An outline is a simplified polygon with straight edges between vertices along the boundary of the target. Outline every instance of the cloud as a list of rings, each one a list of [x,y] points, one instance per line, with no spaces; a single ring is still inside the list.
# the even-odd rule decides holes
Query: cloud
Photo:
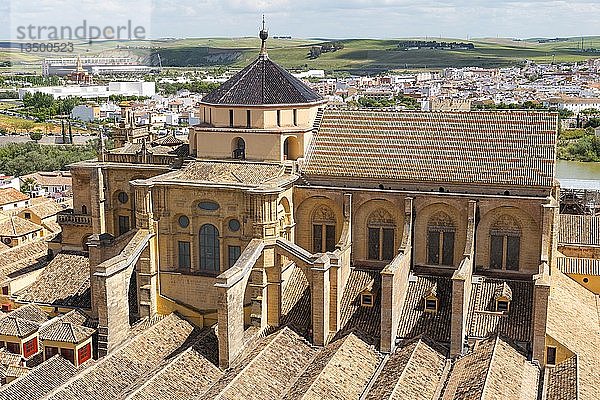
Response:
[[[104,0],[100,2],[96,0],[0,0],[0,8],[7,3],[11,5],[10,20],[13,24],[36,23],[51,20],[55,23],[78,23],[84,18],[111,23],[125,19],[141,20],[153,37],[168,37],[244,36],[257,35],[261,14],[265,13],[271,33],[299,37],[373,37],[383,38],[416,36],[475,37],[494,36],[517,37],[590,35],[596,32],[597,18],[600,14],[600,3],[596,0],[459,0],[449,1],[427,0],[222,0]]]

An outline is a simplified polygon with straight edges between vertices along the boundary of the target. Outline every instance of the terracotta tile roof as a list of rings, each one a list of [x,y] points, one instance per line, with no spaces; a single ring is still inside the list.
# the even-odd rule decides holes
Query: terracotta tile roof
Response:
[[[24,201],[29,200],[29,196],[13,188],[0,188],[0,206]]]
[[[21,364],[22,356],[19,354],[14,354],[10,352],[4,348],[0,348],[0,381],[4,381],[6,378],[8,369],[14,366],[20,366]]]
[[[59,317],[61,322],[66,322],[86,327],[93,327],[97,324],[92,320],[90,316],[80,309],[75,309]]]
[[[34,304],[27,304],[16,309],[5,315],[9,316],[16,317],[39,323],[46,322],[48,318],[47,314],[38,306]]]
[[[216,395],[212,396],[212,390],[206,393],[202,398],[226,399],[237,398],[250,400],[255,399],[269,399],[278,398],[284,394],[288,384],[300,375],[318,351],[312,347],[302,338],[285,326],[284,328],[272,335],[273,337],[231,381]]]
[[[0,400],[36,400],[42,398],[55,388],[64,383],[76,373],[76,369],[71,363],[60,356],[56,355],[33,369],[27,374],[0,388]]]
[[[381,305],[380,298],[381,276],[379,271],[352,269],[349,276],[340,304],[340,329],[337,336],[342,336],[349,332],[356,331],[366,335],[375,340],[379,338],[380,334]],[[361,306],[360,293],[366,288],[371,288],[374,298],[373,307]]]
[[[473,281],[468,316],[468,337],[485,338],[497,333],[519,342],[530,342],[530,335],[533,294],[533,281],[502,280],[483,277]],[[496,304],[495,297],[497,291],[502,291],[505,283],[512,292],[512,298],[508,313],[496,312]]]
[[[147,153],[153,155],[170,155],[174,156],[181,155],[187,155],[189,151],[189,146],[186,144],[181,144],[177,146],[161,145],[151,146],[147,144],[146,149]],[[110,154],[115,154],[138,155],[142,153],[143,145],[140,143],[134,143],[128,142],[123,146],[109,151]]]
[[[598,371],[600,367],[600,322],[599,318],[600,312],[599,297],[582,286],[555,268],[551,272],[551,285],[548,309],[547,334],[577,355],[578,372],[579,376],[579,399],[584,400],[600,399],[600,387],[598,383]]]
[[[201,103],[224,105],[265,105],[288,104],[303,104],[324,101],[322,97],[281,67],[266,57],[259,57],[254,61],[216,89],[202,98]]]
[[[240,355],[231,362],[230,368],[224,371],[224,375],[215,382],[201,398],[206,400],[213,399],[221,393],[244,368],[250,364],[254,358],[258,355],[273,341],[277,334],[271,334],[258,340],[249,342],[248,346],[244,349]]]
[[[157,146],[177,146],[185,143],[186,142],[178,138],[173,134],[168,134],[157,139],[152,142],[152,145]]]
[[[537,400],[539,369],[527,361],[526,357],[501,338],[493,337],[484,340],[477,344],[473,350],[455,361],[449,376],[441,400],[471,400],[512,399]]]
[[[11,365],[7,367],[5,373],[6,377],[16,378],[27,375],[29,372],[31,368],[28,367],[24,365]]]
[[[91,337],[95,333],[95,329],[89,328],[68,322],[61,321],[51,324],[50,326],[46,327],[40,331],[40,340],[45,340],[78,344]]]
[[[59,223],[55,221],[50,220],[48,221],[44,221],[42,225],[51,233],[56,235],[61,233],[62,232],[62,228]]]
[[[438,387],[444,378],[444,371],[447,363],[446,350],[426,339],[419,338],[398,348],[389,357],[366,397],[366,400],[392,399],[397,400],[409,399],[414,400],[432,400]]]
[[[396,112],[326,109],[321,124],[312,141],[303,171],[308,176],[330,176],[344,178],[463,184],[481,183],[486,185],[548,187],[552,185],[554,176],[557,116],[551,113],[533,112]]]
[[[32,302],[46,304],[85,308],[91,308],[90,278],[89,259],[86,255],[63,252],[56,255],[52,261],[47,265],[45,269],[30,286],[14,294],[17,301],[22,302]]]
[[[291,175],[285,173],[285,168],[282,164],[251,162],[205,161],[194,161],[181,170],[159,176],[149,180],[156,181],[174,181],[228,184],[255,187],[271,183],[275,184],[281,180],[290,179]]]
[[[483,397],[482,400],[501,399],[512,399],[537,400],[538,396],[538,388],[540,377],[540,369],[536,366],[528,361],[527,357],[508,342],[498,337],[486,380]]]
[[[397,336],[403,339],[411,339],[421,335],[425,335],[439,342],[446,343],[450,341],[450,324],[452,301],[452,283],[449,277],[438,277],[421,275],[409,280],[407,292],[401,315]],[[435,284],[437,285],[438,299],[438,311],[434,313],[425,311],[425,296]]]
[[[134,390],[145,382],[153,371],[165,360],[173,356],[175,351],[188,341],[194,331],[194,327],[173,313],[128,340],[110,354],[84,370],[71,380],[55,390],[48,398],[58,400],[97,400],[122,398],[127,391]]]
[[[176,357],[168,364],[154,375],[134,393],[127,397],[127,399],[142,400],[171,400],[197,398],[202,395],[209,386],[224,374],[213,364],[204,357],[201,353],[190,347]]]
[[[15,237],[20,237],[35,232],[42,230],[42,226],[36,224],[30,221],[20,217],[16,216],[10,216],[0,220],[0,236]]]
[[[600,260],[598,259],[583,258],[567,257],[556,257],[556,265],[558,269],[564,273],[568,274],[572,274],[591,275],[600,276]]]
[[[15,337],[23,338],[37,331],[43,323],[48,320],[47,314],[35,304],[29,304],[18,308],[0,317],[0,335],[17,336]]]
[[[22,180],[29,179],[33,179],[37,183],[42,186],[72,186],[72,180],[71,175],[69,171],[55,171],[53,172],[38,172],[26,175],[21,177]]]
[[[48,263],[47,258],[47,254],[48,246],[44,239],[40,239],[0,251],[0,283],[16,275],[43,267]]]
[[[21,318],[10,316],[5,316],[0,319],[0,335],[14,336],[19,338],[23,338],[30,335],[38,330],[40,326],[40,324]]]
[[[358,399],[366,387],[381,361],[381,356],[372,346],[366,343],[351,332],[350,334],[326,346],[311,362],[303,373],[294,383],[283,398],[290,399]]]
[[[548,367],[548,379],[546,396],[546,400],[578,400],[577,375],[577,356],[575,355],[554,367]]]
[[[304,337],[308,337],[309,326],[311,325],[311,301],[309,285],[308,281],[303,271],[298,267],[294,266],[287,281],[284,282],[284,286],[282,292],[282,297],[281,324],[289,326],[293,330]]]
[[[596,216],[563,214],[560,213],[558,242],[561,244],[572,244],[585,245],[600,246],[600,217]]]
[[[33,203],[28,207],[23,208],[20,210],[29,211],[33,213],[42,219],[57,215],[61,211],[65,209],[67,205],[66,203],[60,204],[50,198],[42,197],[40,198],[32,199],[31,203]]]

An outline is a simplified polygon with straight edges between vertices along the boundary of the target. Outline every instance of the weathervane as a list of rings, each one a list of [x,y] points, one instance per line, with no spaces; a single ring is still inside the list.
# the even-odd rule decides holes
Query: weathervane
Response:
[[[268,37],[268,31],[265,26],[265,18],[263,13],[262,20],[262,28],[259,34],[259,36],[262,42],[261,46],[260,55],[261,57],[266,58],[267,56],[266,41]]]

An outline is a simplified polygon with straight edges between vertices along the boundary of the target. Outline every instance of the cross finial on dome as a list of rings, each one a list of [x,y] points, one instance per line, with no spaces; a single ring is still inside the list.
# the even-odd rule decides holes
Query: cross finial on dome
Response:
[[[260,56],[264,58],[267,58],[267,56],[266,41],[268,37],[268,31],[265,26],[265,18],[263,14],[262,21],[262,28],[259,34],[259,36],[262,41],[260,53]]]

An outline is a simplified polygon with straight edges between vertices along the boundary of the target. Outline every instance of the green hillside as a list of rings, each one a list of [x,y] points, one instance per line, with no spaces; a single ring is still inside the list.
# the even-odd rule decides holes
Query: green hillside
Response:
[[[371,73],[394,69],[416,69],[472,66],[491,67],[514,65],[529,60],[540,62],[565,62],[580,61],[600,56],[600,51],[589,51],[593,48],[600,49],[600,37],[588,37],[584,39],[585,52],[580,50],[581,38],[570,38],[547,42],[543,39],[514,40],[501,38],[468,40],[437,38],[390,39],[386,40],[362,39],[334,40],[343,44],[344,49],[322,54],[314,60],[308,56],[311,46],[332,41],[324,39],[268,39],[269,56],[288,69],[320,69],[358,73]],[[260,44],[259,38],[199,38],[117,42],[111,41],[76,44],[74,54],[117,56],[131,56],[146,64],[158,65],[159,55],[163,66],[168,67],[245,66],[256,57]],[[426,48],[405,50],[397,46],[409,40],[473,43],[474,49],[434,49]],[[3,50],[0,54],[0,60],[9,59],[18,66],[29,68],[38,65],[42,57],[64,55],[58,54],[23,53]]]

